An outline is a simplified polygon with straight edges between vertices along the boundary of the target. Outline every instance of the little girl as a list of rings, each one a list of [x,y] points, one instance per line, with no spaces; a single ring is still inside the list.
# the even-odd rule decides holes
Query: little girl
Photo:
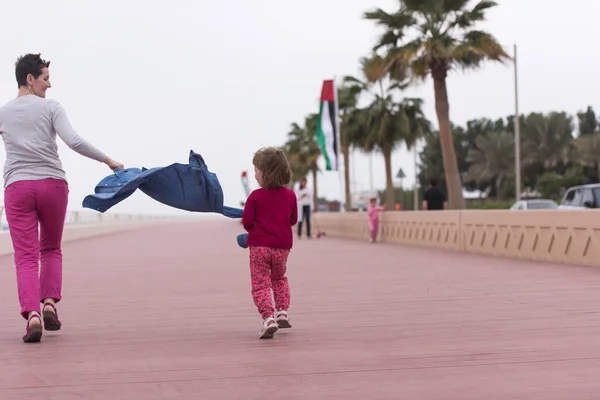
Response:
[[[370,241],[372,243],[376,241],[378,230],[379,216],[379,212],[384,210],[386,208],[383,206],[377,206],[376,201],[377,203],[377,198],[371,198],[367,211],[369,219]]]
[[[280,328],[291,328],[287,313],[290,303],[290,291],[287,277],[285,276],[287,259],[293,243],[292,227],[298,222],[298,210],[296,196],[293,191],[285,187],[290,182],[292,175],[290,166],[282,150],[270,147],[261,149],[254,155],[253,162],[256,180],[260,186],[249,195],[244,206],[242,221],[244,228],[248,233],[246,244],[249,248],[250,268],[253,300],[263,319],[263,324],[259,334],[260,339],[272,338],[275,332]],[[274,308],[271,294],[272,289],[275,302]]]

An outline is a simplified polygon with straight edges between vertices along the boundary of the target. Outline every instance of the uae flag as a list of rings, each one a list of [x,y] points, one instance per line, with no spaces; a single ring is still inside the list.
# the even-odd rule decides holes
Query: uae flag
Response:
[[[320,102],[320,108],[316,135],[318,143],[326,162],[326,170],[331,171],[338,171],[339,138],[338,133],[339,128],[337,124],[337,101],[336,97],[335,84],[333,80],[325,80],[323,83]]]

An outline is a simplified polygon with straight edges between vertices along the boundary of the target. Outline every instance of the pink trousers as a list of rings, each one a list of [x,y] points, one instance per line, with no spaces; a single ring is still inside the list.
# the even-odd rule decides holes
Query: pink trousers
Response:
[[[34,311],[40,312],[40,303],[43,299],[52,298],[57,302],[61,300],[62,286],[62,259],[61,244],[69,192],[67,183],[62,180],[48,178],[40,180],[27,180],[15,182],[6,187],[4,199],[6,216],[13,245],[16,270],[18,294],[21,308],[21,315],[27,319],[29,312]]]
[[[371,239],[376,240],[378,232],[378,226],[379,222],[376,218],[376,220],[371,220],[370,218],[369,223],[369,227],[370,235]]]
[[[287,311],[290,305],[290,290],[288,279],[285,274],[287,270],[287,260],[290,250],[285,249],[274,249],[266,247],[249,247],[250,261],[250,267],[252,291],[253,300],[263,318],[274,317],[275,311]],[[273,299],[275,302],[275,309],[273,306]],[[273,298],[271,295],[271,289],[273,292]]]

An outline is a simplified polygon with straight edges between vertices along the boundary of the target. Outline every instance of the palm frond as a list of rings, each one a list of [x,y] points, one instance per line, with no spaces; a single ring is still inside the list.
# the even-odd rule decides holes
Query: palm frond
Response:
[[[491,34],[474,28],[477,23],[483,21],[487,12],[498,5],[494,0],[479,0],[474,6],[469,7],[470,0],[400,0],[397,12],[391,13],[378,9],[365,13],[364,18],[375,22],[384,31],[373,49],[386,49],[386,58],[407,66],[411,70],[408,75],[410,83],[417,83],[429,75],[434,68],[442,67],[448,70],[454,66],[464,69],[478,67],[487,60],[503,63],[511,58]]]
[[[485,32],[472,30],[466,33],[462,42],[455,46],[452,53],[449,58],[456,64],[462,68],[471,68],[478,67],[483,61],[488,60],[498,61],[502,63],[510,59],[510,57],[492,35]]]

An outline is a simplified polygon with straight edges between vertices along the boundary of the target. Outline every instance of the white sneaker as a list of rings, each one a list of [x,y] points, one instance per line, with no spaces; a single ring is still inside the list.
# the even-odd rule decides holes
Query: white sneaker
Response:
[[[292,327],[290,322],[286,311],[282,310],[278,311],[276,316],[276,320],[278,327],[282,329],[286,328],[290,328]]]
[[[259,339],[266,339],[273,338],[274,334],[278,330],[278,326],[273,317],[268,317],[268,318],[264,320],[262,329],[259,332]]]

